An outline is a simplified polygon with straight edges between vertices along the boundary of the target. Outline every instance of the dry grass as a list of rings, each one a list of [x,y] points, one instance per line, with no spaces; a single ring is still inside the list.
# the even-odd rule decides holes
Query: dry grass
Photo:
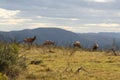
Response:
[[[21,47],[20,54],[20,55],[24,55],[26,57],[28,66],[27,69],[27,71],[23,72],[23,73],[19,78],[18,80],[120,80],[120,56],[105,55],[108,53],[104,52],[91,52],[78,49],[63,48],[41,47],[35,47],[35,46],[30,49],[26,49],[23,47]],[[31,64],[31,61],[40,61],[40,63],[38,64]],[[81,68],[78,73],[77,71],[79,67],[80,68],[81,66]]]

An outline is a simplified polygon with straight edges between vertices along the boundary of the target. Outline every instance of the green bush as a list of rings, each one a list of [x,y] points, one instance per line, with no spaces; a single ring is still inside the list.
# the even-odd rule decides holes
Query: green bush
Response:
[[[8,80],[8,77],[5,75],[1,73],[0,74],[0,80]]]
[[[0,44],[0,72],[4,72],[3,73],[12,66],[16,64],[17,64],[18,58],[18,48],[14,45],[16,44]]]
[[[15,44],[14,43],[10,44],[4,43],[0,43],[0,72],[2,72],[2,73],[7,75],[11,80],[15,80],[16,77],[19,76],[20,72],[23,67],[21,64],[25,63],[24,64],[26,63],[24,61],[20,62],[22,58],[23,57],[20,58],[18,53],[19,51],[19,47]]]

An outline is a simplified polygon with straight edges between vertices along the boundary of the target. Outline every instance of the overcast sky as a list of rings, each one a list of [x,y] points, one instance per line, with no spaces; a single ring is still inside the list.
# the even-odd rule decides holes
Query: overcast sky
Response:
[[[41,27],[53,27],[60,28],[68,30],[75,32],[83,33],[90,32],[120,32],[120,0],[0,0],[0,31],[7,31],[16,30],[31,29]]]

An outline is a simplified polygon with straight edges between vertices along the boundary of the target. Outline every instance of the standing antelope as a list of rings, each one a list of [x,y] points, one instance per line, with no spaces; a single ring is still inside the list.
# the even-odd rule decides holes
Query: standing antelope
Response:
[[[92,50],[94,51],[98,49],[99,47],[99,46],[96,42],[93,46]]]
[[[29,42],[32,46],[32,43],[36,40],[36,36],[32,37],[34,38],[28,38],[24,39],[24,43],[25,42],[29,44]]]
[[[78,47],[81,48],[81,46],[80,41],[75,41],[73,44],[74,47]]]

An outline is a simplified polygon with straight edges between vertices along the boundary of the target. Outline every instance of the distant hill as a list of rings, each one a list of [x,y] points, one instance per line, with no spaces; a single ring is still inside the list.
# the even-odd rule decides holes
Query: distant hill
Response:
[[[103,32],[99,33],[79,33],[79,36],[83,36],[85,39],[90,41],[91,42],[95,42],[99,43],[100,47],[104,49],[108,49],[113,48],[114,45],[118,51],[119,48],[120,50],[120,33],[115,33],[113,32],[109,33],[111,32],[107,33],[109,32],[105,33],[107,32]]]
[[[25,38],[29,37],[33,37],[34,35],[37,36],[37,41],[36,39],[35,43],[40,44],[42,44],[44,41],[49,40],[55,41],[58,45],[67,45],[67,46],[71,44],[75,41],[77,40],[81,41],[82,45],[86,46],[85,45],[84,43],[88,44],[89,42],[88,40],[84,39],[84,37],[78,35],[80,34],[75,33],[65,30],[57,28],[38,28],[36,29],[29,29],[18,31],[4,32],[0,32],[0,40],[10,41],[15,39],[16,40],[19,42],[22,42]]]
[[[16,40],[18,42],[23,43],[23,40],[28,37],[31,37],[36,36],[37,38],[35,42],[34,43],[42,45],[40,44],[43,44],[44,41],[49,40],[55,41],[57,44],[58,45],[63,46],[67,46],[72,45],[73,42],[77,40],[80,41],[82,46],[87,48],[91,48],[95,42],[99,43],[101,49],[108,49],[112,48],[113,45],[115,45],[118,50],[120,47],[120,33],[76,33],[62,29],[56,28],[38,28],[36,29],[27,29],[19,31],[1,32],[3,31],[0,32],[0,40],[10,42],[12,40]]]

